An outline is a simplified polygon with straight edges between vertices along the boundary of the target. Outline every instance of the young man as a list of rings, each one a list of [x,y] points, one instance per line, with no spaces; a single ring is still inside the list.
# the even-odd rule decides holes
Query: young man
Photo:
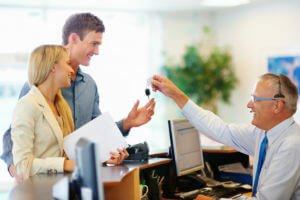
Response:
[[[152,88],[161,92],[165,95],[173,99],[180,108],[186,117],[198,130],[217,141],[231,146],[244,153],[254,157],[253,190],[253,197],[250,199],[276,199],[280,200],[285,199],[300,199],[300,161],[299,157],[300,151],[300,126],[294,121],[293,116],[297,109],[297,104],[298,94],[296,86],[285,75],[263,74],[257,83],[251,99],[247,105],[253,115],[252,125],[248,125],[241,126],[233,124],[228,124],[212,113],[203,109],[195,104],[167,78],[157,75],[152,78]],[[242,197],[238,199],[246,199],[246,197]]]
[[[62,94],[67,101],[72,111],[76,129],[102,114],[99,108],[99,96],[96,84],[91,76],[81,71],[79,65],[89,66],[91,58],[99,53],[99,47],[102,42],[102,36],[105,30],[105,28],[101,20],[92,14],[88,13],[79,13],[69,17],[65,23],[62,36],[63,43],[68,50],[70,55],[70,64],[74,71],[72,78],[71,88],[62,89]],[[126,118],[116,123],[124,136],[128,135],[130,128],[137,127],[146,123],[149,121],[154,113],[155,103],[153,98],[145,105],[138,109],[139,101],[136,102]],[[10,175],[15,176],[13,163],[11,134],[10,133],[10,129],[5,132],[3,139],[3,153],[1,157],[6,163],[9,169]],[[108,163],[112,163],[117,164],[121,163],[128,154],[123,148],[123,150],[119,149],[118,152],[113,153]],[[20,97],[24,96],[30,89],[28,84],[26,83],[21,90]]]

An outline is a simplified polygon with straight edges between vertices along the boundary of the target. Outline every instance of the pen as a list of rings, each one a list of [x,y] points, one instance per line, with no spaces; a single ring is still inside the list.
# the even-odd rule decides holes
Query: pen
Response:
[[[237,194],[231,197],[233,199],[237,199],[237,198],[242,196],[242,194],[240,193],[238,194]]]
[[[165,177],[163,175],[159,181],[158,185],[162,184],[163,181]]]

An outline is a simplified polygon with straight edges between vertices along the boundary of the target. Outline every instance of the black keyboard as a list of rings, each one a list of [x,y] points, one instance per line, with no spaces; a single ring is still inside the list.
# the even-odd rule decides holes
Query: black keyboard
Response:
[[[222,197],[225,198],[229,198],[241,193],[241,191],[237,189],[221,188],[222,189],[218,189],[213,192],[215,193],[214,196],[220,198]]]
[[[199,189],[184,193],[180,195],[179,196],[180,199],[191,200],[196,198],[199,194],[216,198],[221,198],[221,197],[225,198],[229,198],[245,192],[247,191],[240,188],[228,188],[220,187],[208,188],[206,187],[204,188]]]

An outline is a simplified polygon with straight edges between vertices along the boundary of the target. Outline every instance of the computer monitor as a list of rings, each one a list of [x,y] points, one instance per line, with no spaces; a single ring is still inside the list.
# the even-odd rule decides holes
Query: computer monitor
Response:
[[[177,176],[181,176],[191,174],[194,172],[204,169],[204,165],[203,156],[201,145],[200,134],[198,130],[186,119],[176,119],[174,120],[170,120],[168,121],[170,137],[171,149],[171,153],[175,164],[176,172]]]
[[[77,142],[76,147],[76,167],[79,187],[87,189],[92,193],[92,199],[95,200],[102,200],[104,199],[103,194],[103,188],[100,170],[101,170],[101,166],[100,159],[98,153],[98,148],[96,144],[84,138],[82,138]],[[83,192],[85,190],[81,190],[81,195],[84,195]]]

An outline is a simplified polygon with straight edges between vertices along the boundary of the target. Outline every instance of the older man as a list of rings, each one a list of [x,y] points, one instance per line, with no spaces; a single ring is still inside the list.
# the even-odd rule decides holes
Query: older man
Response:
[[[161,76],[155,75],[152,80],[152,86],[154,91],[158,90],[167,96],[173,99],[181,109],[183,113],[196,128],[208,136],[219,142],[229,145],[244,153],[254,157],[253,188],[253,195],[252,199],[276,199],[280,200],[287,199],[300,199],[300,160],[299,156],[300,152],[300,126],[294,121],[293,116],[297,109],[298,92],[296,87],[289,78],[283,75],[276,75],[267,73],[261,76],[256,85],[255,89],[247,106],[253,114],[252,125],[243,125],[228,124],[223,121],[217,116],[210,112],[201,108],[194,103],[168,79]],[[243,199],[247,197],[240,197]]]

